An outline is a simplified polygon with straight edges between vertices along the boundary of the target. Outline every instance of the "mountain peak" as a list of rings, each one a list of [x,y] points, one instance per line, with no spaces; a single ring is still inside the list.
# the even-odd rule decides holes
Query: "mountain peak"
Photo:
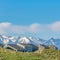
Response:
[[[32,37],[25,37],[27,36],[22,37],[18,36],[12,36],[0,35],[0,43],[5,44],[15,44],[20,43],[27,44],[31,44],[36,45],[36,46],[40,44],[49,45],[53,45],[57,47],[58,47],[59,50],[60,48],[60,39],[52,38],[48,40],[46,40],[34,37],[30,36]]]
[[[20,43],[31,44],[32,44],[32,41],[27,37],[21,37],[19,40]]]

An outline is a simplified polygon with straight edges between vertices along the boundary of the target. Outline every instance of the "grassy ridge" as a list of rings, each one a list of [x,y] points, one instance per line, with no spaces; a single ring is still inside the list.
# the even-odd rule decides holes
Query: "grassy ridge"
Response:
[[[60,60],[60,51],[48,49],[45,49],[40,55],[39,51],[37,52],[17,52],[5,49],[1,48],[0,49],[0,60]]]

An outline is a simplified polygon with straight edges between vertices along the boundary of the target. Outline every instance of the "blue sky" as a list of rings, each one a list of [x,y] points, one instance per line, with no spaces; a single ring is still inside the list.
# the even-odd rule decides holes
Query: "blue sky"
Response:
[[[60,20],[60,2],[59,4],[60,1],[56,0],[49,0],[51,1],[47,0],[0,0],[0,22],[5,22],[3,21],[7,22],[5,21],[9,22],[12,22],[14,24],[19,24],[26,25],[34,23],[38,22],[36,23],[43,23],[44,24],[54,22],[58,20]]]
[[[43,26],[49,24],[50,24],[50,25],[55,23],[58,22],[56,23],[60,22],[60,1],[58,0],[0,0],[0,23],[9,22],[7,23],[12,23],[12,25],[17,25],[21,26],[21,25],[25,27],[25,26],[29,26],[33,24],[34,25],[35,24],[39,26],[40,26],[41,23]],[[49,37],[52,36],[60,36],[60,33],[59,35],[60,30],[59,32],[54,31],[55,32],[49,31],[48,30],[48,34],[47,32],[43,32],[43,34],[40,30],[40,33],[39,33],[41,37],[43,36],[44,38],[45,34],[48,39],[47,34]]]

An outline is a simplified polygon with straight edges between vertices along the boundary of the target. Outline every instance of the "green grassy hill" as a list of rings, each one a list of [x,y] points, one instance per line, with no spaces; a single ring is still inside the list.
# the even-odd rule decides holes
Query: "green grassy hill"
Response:
[[[36,52],[17,52],[6,49],[0,48],[0,60],[60,60],[60,51],[56,50],[46,49],[41,53],[38,52],[40,51]]]

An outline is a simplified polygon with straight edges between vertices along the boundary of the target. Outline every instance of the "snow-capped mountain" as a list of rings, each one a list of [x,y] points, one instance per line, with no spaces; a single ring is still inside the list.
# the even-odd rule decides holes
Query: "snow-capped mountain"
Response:
[[[37,46],[37,45],[42,44],[49,46],[49,45],[53,45],[59,48],[57,49],[60,49],[60,39],[56,39],[52,38],[48,40],[41,39],[36,37],[30,37],[22,36],[24,37],[16,36],[12,36],[0,35],[0,43],[5,44],[16,44],[20,43],[27,44],[33,44]]]
[[[12,36],[0,35],[0,43],[5,44],[11,44],[9,43],[14,44],[15,44],[17,40],[19,37],[15,36]]]
[[[46,40],[35,37],[29,37],[29,39],[33,41],[35,44],[36,45],[43,44]]]
[[[18,41],[18,43],[30,44],[31,44],[35,43],[27,37],[21,37]]]
[[[0,38],[0,43],[7,44],[15,44],[19,43],[30,44],[38,45],[43,43],[45,40],[38,38],[34,37],[30,37],[22,36],[24,37],[16,36],[11,36],[1,35]]]
[[[57,39],[53,38],[50,40],[52,40],[54,45],[57,47],[58,47],[59,50],[60,48],[60,39],[55,38]]]
[[[48,40],[43,44],[48,46],[50,45],[53,45],[57,47],[59,50],[60,48],[60,39],[52,38]]]

